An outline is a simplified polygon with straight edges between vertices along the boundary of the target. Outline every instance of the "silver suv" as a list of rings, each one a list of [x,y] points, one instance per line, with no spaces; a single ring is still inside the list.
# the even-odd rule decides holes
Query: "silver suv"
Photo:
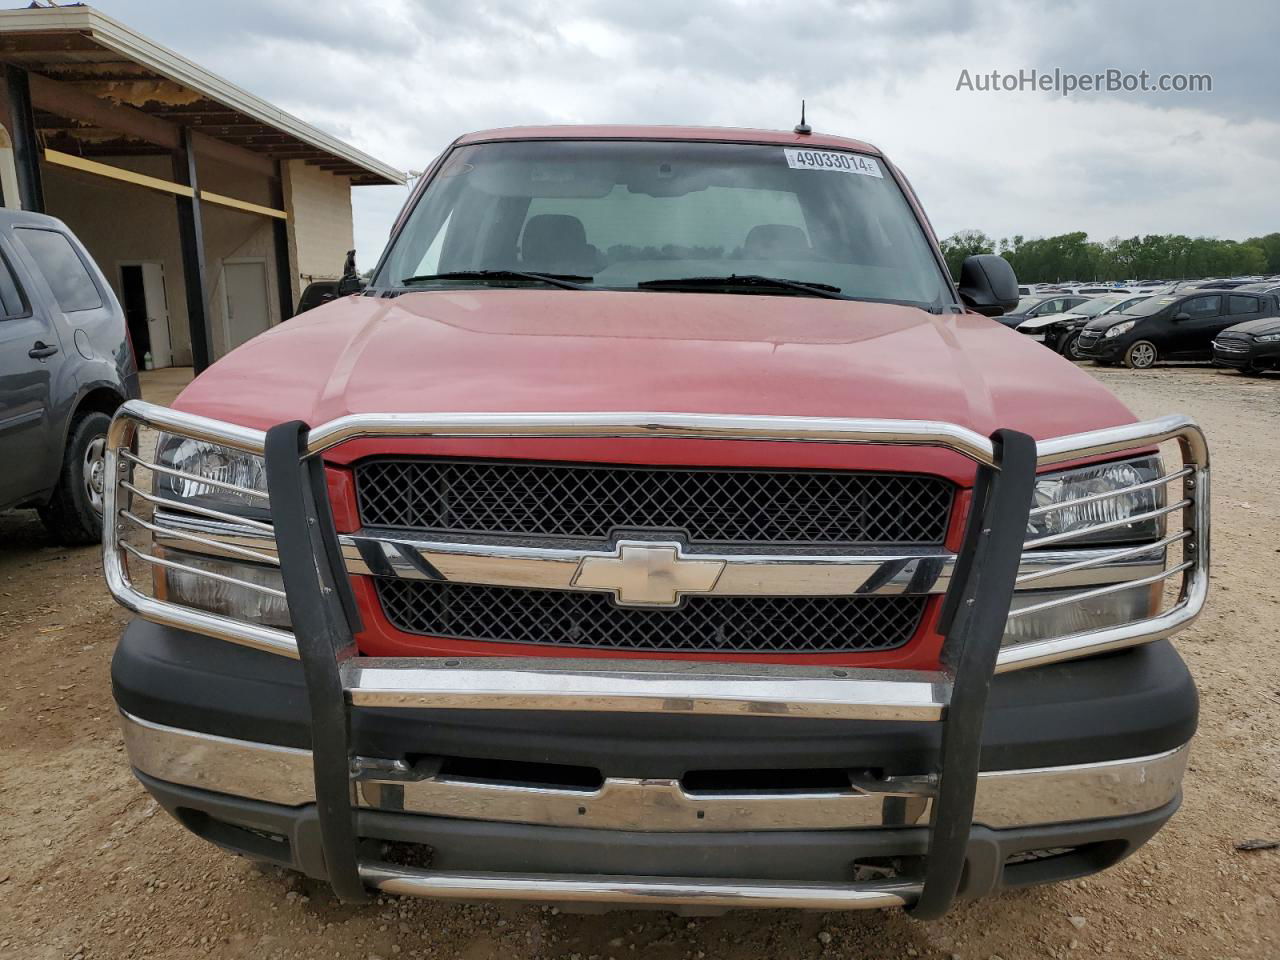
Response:
[[[0,211],[0,464],[0,508],[35,508],[54,537],[68,545],[91,543],[101,539],[105,442],[111,415],[125,400],[140,397],[135,359],[128,338],[124,314],[108,283],[81,243],[61,221],[51,217],[21,211]]]

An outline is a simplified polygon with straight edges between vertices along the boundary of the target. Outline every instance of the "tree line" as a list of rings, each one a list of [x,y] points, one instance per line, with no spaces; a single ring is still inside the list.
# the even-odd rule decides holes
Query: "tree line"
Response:
[[[1020,235],[995,241],[980,230],[963,230],[941,241],[941,246],[953,276],[958,279],[961,262],[970,254],[997,253],[1009,260],[1020,282],[1097,281],[1198,278],[1280,273],[1280,232],[1240,241],[1166,234],[1091,242],[1084,231],[1049,237],[1028,239]]]

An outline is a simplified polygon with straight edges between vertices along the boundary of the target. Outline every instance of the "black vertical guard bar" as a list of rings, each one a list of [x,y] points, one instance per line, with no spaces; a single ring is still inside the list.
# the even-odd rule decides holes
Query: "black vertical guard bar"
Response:
[[[264,450],[270,501],[282,576],[307,690],[317,812],[326,869],[335,894],[345,902],[367,902],[370,898],[359,876],[355,815],[351,796],[349,716],[339,670],[341,662],[356,654],[354,636],[360,626],[349,578],[335,571],[343,570],[321,459],[306,457],[307,425],[297,420],[275,426],[266,433]]]
[[[942,731],[939,779],[931,814],[928,852],[921,895],[909,912],[919,920],[936,920],[948,911],[961,882],[972,823],[987,700],[1019,570],[1036,475],[1037,454],[1035,441],[1026,434],[1001,429],[992,435],[996,467],[980,467],[975,482],[972,505],[956,567],[955,581],[945,600],[939,629],[944,633],[943,665],[953,673],[953,690]]]

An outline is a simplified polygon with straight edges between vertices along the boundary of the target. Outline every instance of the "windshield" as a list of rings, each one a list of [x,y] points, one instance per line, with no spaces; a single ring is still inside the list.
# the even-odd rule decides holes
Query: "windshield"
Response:
[[[1084,302],[1070,308],[1070,313],[1088,317],[1099,315],[1127,298],[1116,296],[1101,296]]]
[[[780,146],[674,141],[510,141],[466,146],[452,151],[415,206],[373,281],[380,288],[442,289],[463,283],[498,282],[496,277],[445,278],[438,275],[482,270],[553,274],[584,281],[588,289],[634,289],[646,281],[755,275],[830,286],[845,296],[933,306],[953,302],[947,282],[904,195],[875,158],[836,150],[797,150]],[[782,292],[782,288],[762,287],[741,292]],[[501,282],[530,282],[507,275]]]
[[[1149,298],[1124,309],[1123,314],[1135,316],[1149,316],[1159,312],[1179,299],[1175,296],[1161,296]]]
[[[1145,294],[1131,297],[1120,300],[1101,312],[1103,315],[1118,312],[1127,312],[1129,308],[1139,303],[1148,299],[1150,295]]]

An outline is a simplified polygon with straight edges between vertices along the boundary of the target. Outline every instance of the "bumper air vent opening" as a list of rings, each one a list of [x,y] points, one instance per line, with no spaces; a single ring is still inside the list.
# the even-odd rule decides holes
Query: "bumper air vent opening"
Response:
[[[593,791],[598,789],[604,784],[604,777],[598,769],[586,766],[477,758],[445,757],[442,762],[438,776],[442,779],[487,784],[542,788]]]
[[[1117,839],[1083,844],[1071,847],[1038,848],[1019,852],[1006,858],[1003,869],[1003,886],[1010,887],[1056,882],[1094,873],[1113,865],[1125,856],[1131,846],[1127,840]]]
[[[253,858],[270,862],[286,868],[294,868],[289,839],[283,835],[248,825],[240,824],[216,818],[203,811],[182,807],[175,810],[175,816],[187,829],[206,840],[238,854],[246,853]]]

